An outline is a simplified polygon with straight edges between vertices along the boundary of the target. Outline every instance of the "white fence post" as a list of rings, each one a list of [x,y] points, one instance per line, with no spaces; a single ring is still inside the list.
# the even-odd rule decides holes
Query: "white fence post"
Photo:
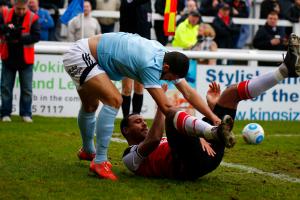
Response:
[[[293,26],[293,32],[297,34],[299,34],[300,32],[300,18],[298,23],[294,23]]]

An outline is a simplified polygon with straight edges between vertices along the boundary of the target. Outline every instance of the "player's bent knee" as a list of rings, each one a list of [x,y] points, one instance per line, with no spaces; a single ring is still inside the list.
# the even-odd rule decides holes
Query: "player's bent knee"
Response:
[[[176,108],[171,108],[167,111],[166,116],[166,118],[171,119],[173,119],[175,115],[179,110],[180,112],[180,109]]]
[[[166,124],[173,124],[173,121],[175,116],[178,111],[180,111],[180,109],[176,108],[170,108],[167,113],[166,116]]]
[[[112,107],[119,108],[120,108],[121,104],[122,106],[123,99],[121,95],[119,95],[115,97],[110,99],[109,102],[109,103],[106,104]]]
[[[122,91],[122,95],[129,96],[131,95],[132,90],[130,89],[123,89]]]
[[[233,84],[229,86],[224,90],[224,91],[221,96],[224,96],[221,98],[225,98],[226,97],[232,101],[237,101],[241,100],[241,99],[238,92],[238,86],[237,84]]]
[[[83,108],[85,112],[89,113],[96,112],[97,109],[99,104],[95,105],[82,105]]]

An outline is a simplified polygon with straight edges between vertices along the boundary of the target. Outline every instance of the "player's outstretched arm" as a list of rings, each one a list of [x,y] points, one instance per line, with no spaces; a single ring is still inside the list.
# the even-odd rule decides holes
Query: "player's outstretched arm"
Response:
[[[157,108],[157,111],[151,127],[144,141],[140,143],[138,147],[138,151],[141,155],[145,157],[147,156],[155,150],[159,144],[163,134],[165,127],[165,117],[160,108]],[[165,94],[164,91],[165,93],[167,89],[167,85],[165,83],[162,87],[163,94]]]
[[[158,109],[155,116],[153,123],[146,137],[143,142],[140,143],[138,147],[138,151],[141,156],[145,157],[147,156],[155,150],[159,144],[161,139],[164,132],[164,120],[165,118],[163,113]]]
[[[181,92],[186,100],[193,105],[193,107],[199,111],[201,113],[212,121],[213,121],[215,125],[220,124],[221,120],[215,115],[202,98],[187,82],[187,81],[183,79],[183,80],[176,84],[177,89]]]
[[[172,106],[172,105],[167,98],[167,97],[163,89],[161,88],[147,88],[148,91],[154,100],[161,111],[166,115]]]

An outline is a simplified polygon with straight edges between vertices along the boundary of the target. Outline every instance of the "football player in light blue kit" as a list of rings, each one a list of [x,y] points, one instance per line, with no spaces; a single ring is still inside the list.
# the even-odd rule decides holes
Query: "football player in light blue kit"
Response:
[[[124,77],[130,78],[142,83],[156,102],[162,112],[166,114],[172,106],[169,102],[163,90],[161,89],[160,80],[166,80],[173,81],[176,86],[186,99],[200,112],[216,124],[220,124],[220,119],[212,112],[202,98],[198,95],[194,89],[189,86],[185,79],[180,79],[186,76],[189,68],[189,60],[184,54],[177,52],[169,52],[166,48],[156,41],[149,40],[141,37],[139,35],[119,32],[121,33],[108,33],[77,41],[64,56],[63,62],[66,70],[73,80],[77,88],[78,93],[82,101],[82,105],[78,115],[78,123],[81,133],[83,146],[78,153],[78,157],[83,160],[91,160],[90,171],[94,172],[101,178],[113,180],[117,180],[117,178],[111,170],[112,166],[107,157],[107,151],[113,130],[115,118],[122,103],[122,96],[111,80],[120,80]],[[100,100],[103,104],[97,118],[95,115]],[[212,126],[203,126],[203,131],[210,133]],[[96,130],[96,148],[95,150],[93,137]]]

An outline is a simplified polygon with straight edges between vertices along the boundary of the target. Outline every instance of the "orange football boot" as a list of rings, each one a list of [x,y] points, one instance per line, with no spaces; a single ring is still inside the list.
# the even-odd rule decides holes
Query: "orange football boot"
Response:
[[[92,172],[96,174],[99,178],[108,179],[114,181],[116,181],[118,179],[116,175],[112,172],[111,168],[112,166],[110,162],[106,161],[105,161],[101,163],[95,163],[93,159],[90,164],[90,172]]]
[[[96,154],[94,153],[88,153],[83,150],[83,148],[81,148],[78,152],[78,154],[77,155],[80,160],[84,160],[91,161],[94,159]]]

